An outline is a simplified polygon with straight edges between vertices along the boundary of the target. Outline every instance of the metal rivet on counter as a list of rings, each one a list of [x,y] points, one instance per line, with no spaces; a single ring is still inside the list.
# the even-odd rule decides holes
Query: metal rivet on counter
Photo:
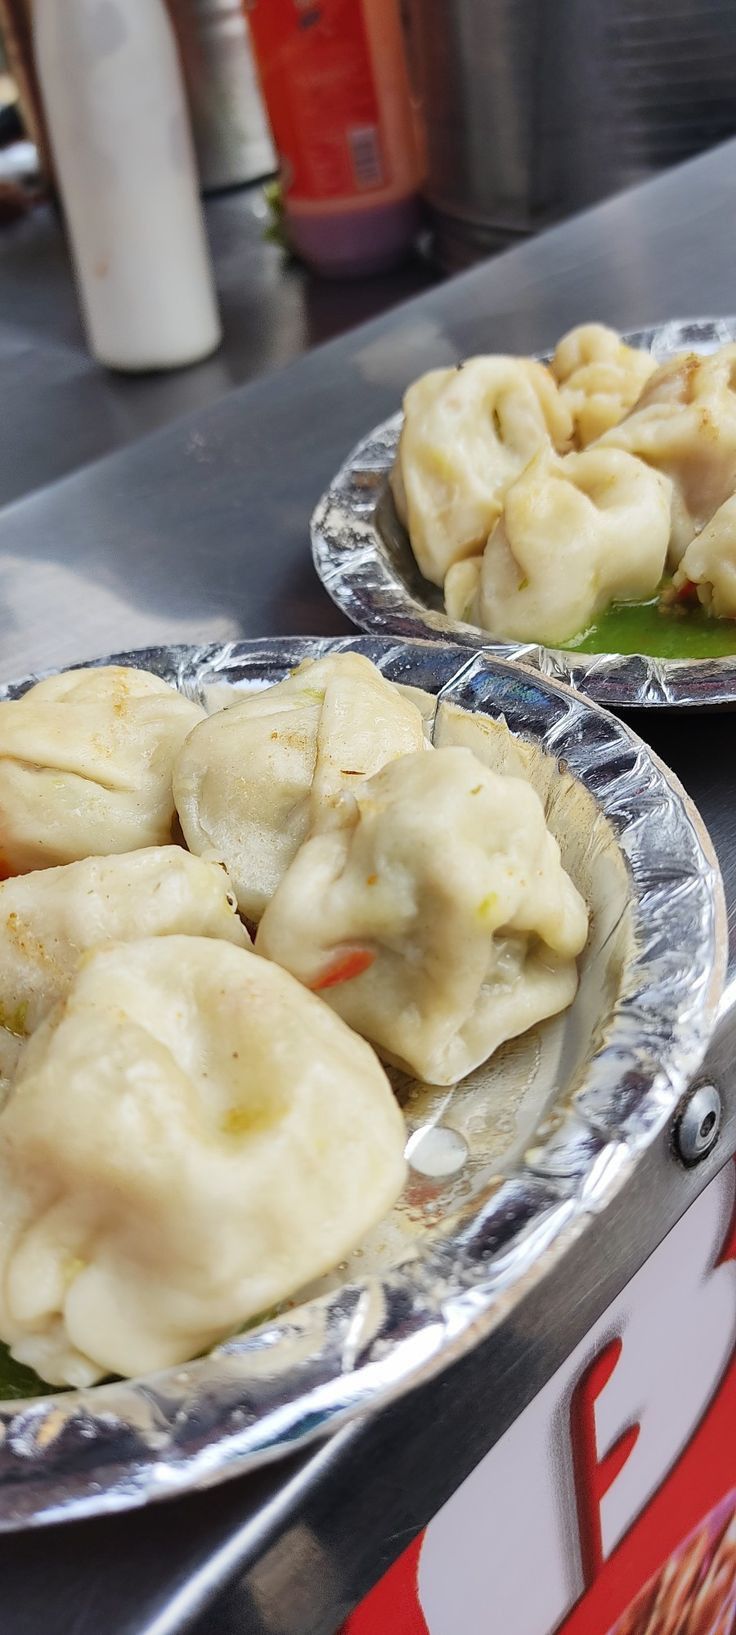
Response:
[[[716,1143],[720,1132],[722,1116],[722,1104],[719,1092],[711,1083],[698,1086],[684,1098],[677,1116],[673,1131],[675,1153],[688,1168],[694,1165],[709,1155]]]

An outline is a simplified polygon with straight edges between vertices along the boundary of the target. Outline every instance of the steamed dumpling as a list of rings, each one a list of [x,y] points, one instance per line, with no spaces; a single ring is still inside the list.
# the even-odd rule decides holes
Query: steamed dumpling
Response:
[[[541,451],[507,492],[504,508],[480,562],[457,564],[446,577],[445,600],[449,615],[480,626],[498,638],[554,644],[566,641],[589,626],[614,601],[638,601],[655,594],[664,568],[670,529],[671,482],[622,450],[596,447],[560,458]]]
[[[700,534],[695,537],[687,548],[673,580],[675,592],[686,592],[692,585],[700,602],[712,616],[723,618],[736,618],[736,494],[719,508]]]
[[[10,1100],[0,1114],[0,1335],[15,1356],[53,1384],[86,1384],[109,1372],[132,1376],[183,1362],[333,1266],[392,1205],[404,1181],[404,1125],[385,1075],[371,1049],[288,975],[242,948],[197,938],[171,937],[106,946],[85,957],[66,1001],[52,1012],[27,1045]]]
[[[178,759],[174,773],[174,793],[182,829],[191,851],[226,864],[242,913],[257,922],[297,850],[316,823],[330,821],[342,789],[371,774],[396,756],[421,748],[425,741],[421,713],[362,655],[347,653],[304,663],[287,679],[208,718],[192,732]]]
[[[656,359],[647,351],[627,346],[615,331],[597,322],[574,327],[559,341],[550,365],[551,371],[559,385],[561,398],[572,416],[576,442],[583,448],[619,422],[636,402],[647,381],[657,367]]]
[[[221,867],[195,858],[178,847],[168,846],[85,860],[20,876],[0,884],[0,1089],[16,1068],[23,1041],[67,992],[82,955],[94,945],[106,942],[178,933],[219,938],[248,947],[249,937],[238,917],[227,876]]]
[[[346,798],[351,813],[343,828],[313,836],[299,851],[261,922],[255,947],[322,995],[340,1016],[390,1058],[424,1080],[448,1085],[469,1072],[507,1040],[570,1005],[577,987],[576,959],[587,939],[587,914],[584,902],[561,865],[558,844],[547,831],[541,801],[527,782],[491,772],[466,748],[447,748],[396,760]]]
[[[472,358],[455,368],[438,369],[425,374],[408,389],[404,401],[404,422],[391,484],[399,514],[408,529],[412,549],[423,575],[440,586],[451,564],[481,551],[501,510],[504,492],[538,449],[552,442],[560,449],[569,445],[572,429],[571,417],[547,368],[532,359],[494,356]]]
[[[731,342],[720,347],[715,351],[700,358],[700,373],[706,391],[710,389],[717,393],[736,395],[736,342]]]
[[[670,565],[677,567],[689,543],[736,488],[736,346],[727,346],[710,356],[690,354],[674,358],[655,371],[630,415],[602,438],[602,445],[629,450],[673,479],[672,525],[669,554]]]
[[[87,856],[123,852],[170,841],[174,809],[171,779],[174,756],[204,711],[155,675],[134,668],[106,667],[63,672],[35,685],[17,701],[0,703],[0,877],[78,860]]]

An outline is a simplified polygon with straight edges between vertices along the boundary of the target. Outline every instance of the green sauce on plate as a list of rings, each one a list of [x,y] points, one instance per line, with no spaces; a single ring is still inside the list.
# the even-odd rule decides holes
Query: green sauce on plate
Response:
[[[666,659],[713,659],[736,654],[736,620],[713,619],[700,607],[660,611],[658,599],[646,603],[613,605],[597,623],[563,645],[565,650],[584,653],[639,654]]]
[[[50,1386],[41,1381],[34,1371],[11,1358],[9,1350],[4,1344],[0,1343],[0,1400],[15,1400],[56,1393],[60,1388]]]

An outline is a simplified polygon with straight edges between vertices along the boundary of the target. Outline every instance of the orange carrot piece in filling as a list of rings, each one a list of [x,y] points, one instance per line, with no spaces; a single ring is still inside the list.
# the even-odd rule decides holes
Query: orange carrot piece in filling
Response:
[[[377,957],[375,952],[368,949],[355,949],[342,954],[315,979],[308,984],[312,991],[318,991],[335,986],[353,979],[369,969]]]

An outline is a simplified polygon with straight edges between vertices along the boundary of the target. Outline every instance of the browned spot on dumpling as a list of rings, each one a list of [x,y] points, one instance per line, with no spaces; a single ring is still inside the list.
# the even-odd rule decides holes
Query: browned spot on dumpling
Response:
[[[702,407],[699,412],[700,429],[704,435],[717,442],[719,438],[719,429],[707,407]]]
[[[693,398],[695,380],[700,362],[698,355],[690,353],[684,361],[682,370],[683,396],[683,402],[692,402]]]
[[[48,951],[43,943],[30,933],[28,928],[17,912],[12,911],[7,915],[6,924],[7,933],[20,953],[43,964],[49,965],[54,963],[53,957]]]

